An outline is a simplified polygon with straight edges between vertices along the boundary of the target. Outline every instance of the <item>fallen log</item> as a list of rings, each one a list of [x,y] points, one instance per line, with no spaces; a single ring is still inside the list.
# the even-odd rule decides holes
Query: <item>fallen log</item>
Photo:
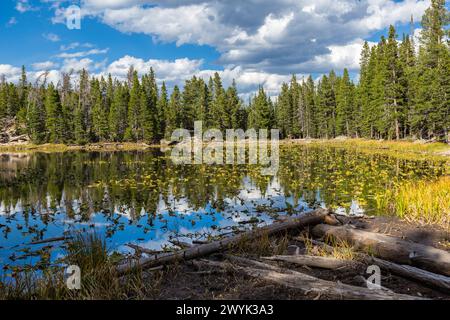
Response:
[[[27,134],[22,135],[13,137],[10,137],[8,142],[10,143],[24,141],[28,141],[30,140]]]
[[[280,223],[276,223],[262,228],[258,228],[241,234],[218,241],[196,246],[168,254],[161,257],[157,256],[144,257],[137,260],[131,260],[128,264],[119,265],[117,268],[118,273],[121,274],[131,271],[137,268],[143,268],[143,269],[171,263],[181,260],[189,260],[209,255],[218,251],[225,250],[238,243],[245,240],[253,240],[259,237],[263,234],[272,235],[280,232],[304,227],[308,225],[315,225],[321,223],[329,213],[329,211],[324,209],[319,209],[311,212],[306,213],[299,217],[288,219],[290,220]]]
[[[320,296],[325,296],[342,299],[367,300],[423,300],[423,298],[401,294],[393,293],[392,291],[376,290],[360,287],[324,280],[299,272],[291,270],[286,270],[256,261],[249,264],[257,267],[231,265],[225,262],[213,261],[208,261],[209,265],[227,269],[231,266],[237,270],[249,276],[271,282],[291,288],[299,290],[305,294],[312,293],[316,294]]]
[[[331,237],[342,241],[346,241],[354,245],[356,250],[360,250],[380,258],[402,264],[410,265],[425,269],[437,273],[450,276],[450,253],[436,248],[404,240],[391,236],[345,227],[334,227],[322,224],[314,227],[312,232],[314,236],[325,238]]]
[[[137,252],[144,253],[149,255],[166,254],[166,252],[162,251],[148,249],[131,243],[125,245],[130,248],[131,248]]]
[[[184,249],[192,247],[192,245],[186,242],[184,242],[176,240],[169,240],[170,243],[182,249]]]
[[[410,279],[426,286],[436,289],[445,293],[450,293],[450,278],[442,275],[437,274],[424,270],[411,266],[405,265],[401,265],[380,259],[371,257],[366,258],[366,263],[378,265],[381,268],[393,274],[400,276],[404,278]]]
[[[334,258],[328,257],[313,256],[301,255],[294,256],[282,256],[262,257],[263,260],[285,262],[298,265],[312,267],[316,268],[329,269],[333,270],[340,269],[346,267],[353,267],[357,265],[357,261],[342,260]]]
[[[378,265],[382,269],[396,275],[419,283],[428,287],[433,288],[445,293],[450,293],[450,278],[439,274],[437,274],[411,266],[405,265],[400,265],[392,262],[369,256],[363,253],[358,253],[358,259],[359,259],[369,265]],[[322,242],[315,240],[309,240],[312,244],[320,246],[326,251],[331,253],[335,250],[330,246]]]

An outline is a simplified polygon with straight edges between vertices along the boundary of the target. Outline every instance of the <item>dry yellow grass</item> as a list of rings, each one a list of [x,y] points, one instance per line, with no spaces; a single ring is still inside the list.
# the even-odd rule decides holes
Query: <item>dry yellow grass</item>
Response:
[[[376,140],[357,138],[347,138],[343,139],[321,139],[299,140],[286,140],[282,141],[282,145],[298,144],[321,147],[328,147],[348,149],[371,154],[379,154],[408,159],[430,159],[434,158],[443,160],[450,159],[450,145],[448,144],[438,142],[428,143],[424,143],[420,141],[416,141],[402,140],[398,141]]]
[[[306,253],[309,255],[317,256],[334,258],[334,259],[350,261],[357,259],[357,254],[355,250],[352,245],[345,241],[337,240],[332,238],[326,239],[326,242],[330,247],[326,247],[316,246],[312,243],[311,239],[307,237],[303,237],[303,241],[305,245]],[[331,246],[332,250],[330,249]]]
[[[405,220],[415,221],[428,224],[438,224],[445,228],[450,228],[450,176],[444,176],[439,179],[430,181],[421,181],[407,182],[393,189],[378,197],[378,204],[379,208],[394,214]]]

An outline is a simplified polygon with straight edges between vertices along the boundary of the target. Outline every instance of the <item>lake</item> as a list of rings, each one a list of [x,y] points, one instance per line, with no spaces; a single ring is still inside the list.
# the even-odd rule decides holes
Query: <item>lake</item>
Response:
[[[342,213],[375,215],[384,214],[377,209],[378,195],[394,185],[405,180],[432,178],[446,174],[447,164],[442,160],[406,159],[400,157],[335,148],[297,145],[282,147],[280,151],[280,167],[276,176],[262,176],[259,166],[241,165],[208,166],[204,165],[174,165],[168,154],[156,149],[132,152],[83,152],[12,154],[0,154],[0,268],[27,267],[42,268],[64,256],[62,243],[29,244],[40,240],[72,235],[77,232],[93,231],[105,237],[110,250],[126,253],[131,251],[125,244],[134,243],[147,248],[158,250],[170,245],[169,240],[173,238],[188,242],[271,222],[281,215],[292,215],[320,206],[332,208]]]

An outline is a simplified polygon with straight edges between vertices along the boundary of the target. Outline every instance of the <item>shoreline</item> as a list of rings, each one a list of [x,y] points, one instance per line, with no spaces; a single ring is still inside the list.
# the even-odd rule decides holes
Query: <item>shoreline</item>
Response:
[[[438,142],[430,142],[418,140],[414,141],[410,140],[375,140],[356,138],[336,138],[334,139],[291,139],[280,140],[280,146],[299,145],[303,145],[332,147],[348,149],[355,149],[363,151],[371,151],[383,153],[392,151],[407,154],[416,154],[434,156],[450,157],[450,144]],[[97,143],[83,145],[47,144],[38,145],[25,143],[0,144],[0,153],[30,153],[34,152],[55,153],[73,151],[82,151],[93,152],[104,151],[108,152],[123,151],[143,151],[156,148],[167,148],[169,145],[161,144],[149,144],[141,142],[134,143],[130,142],[117,143],[111,142]]]

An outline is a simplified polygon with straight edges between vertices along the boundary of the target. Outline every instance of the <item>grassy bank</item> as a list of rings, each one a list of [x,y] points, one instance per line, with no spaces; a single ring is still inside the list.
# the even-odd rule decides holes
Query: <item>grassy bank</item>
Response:
[[[0,145],[0,152],[25,153],[39,152],[52,153],[72,151],[136,151],[145,150],[150,148],[161,147],[158,145],[151,145],[143,143],[131,143],[128,142],[124,143],[102,143],[83,145],[85,146],[77,145],[51,144],[35,145],[37,144],[24,144],[4,145]]]
[[[80,267],[82,280],[80,290],[69,290],[66,283],[67,279],[64,267],[51,266],[39,272],[30,270],[9,272],[6,279],[0,281],[0,300],[105,300],[128,299],[141,299],[151,296],[156,284],[155,282],[143,282],[143,272],[136,272],[121,278],[116,272],[116,265],[121,256],[110,252],[106,246],[104,239],[92,233],[76,235],[65,244],[66,249],[65,256],[61,262],[65,265],[75,265]]]
[[[444,228],[450,229],[450,176],[444,176],[439,179],[430,181],[419,181],[407,182],[388,190],[377,198],[379,208],[396,215],[405,220],[429,224],[437,224]]]
[[[297,144],[301,144],[319,146],[326,146],[340,148],[355,149],[365,151],[384,153],[388,152],[397,153],[444,156],[450,156],[450,144],[435,142],[431,143],[427,143],[420,141],[389,141],[358,139],[329,139],[327,140],[313,139],[307,140],[282,140],[281,145]],[[149,148],[162,147],[158,144],[151,145],[144,143],[139,143],[126,142],[122,143],[100,143],[84,145],[45,144],[41,145],[31,144],[17,144],[7,145],[9,144],[0,145],[0,152],[61,152],[81,150],[90,151],[121,151],[144,150]]]
[[[403,154],[407,155],[410,154],[428,156],[450,156],[450,145],[448,144],[437,142],[426,143],[422,141],[409,141],[405,140],[397,141],[371,140],[363,139],[333,139],[329,140],[313,140],[299,141],[299,143],[306,143],[318,146],[326,146],[339,148],[354,149],[359,151],[394,155]]]

